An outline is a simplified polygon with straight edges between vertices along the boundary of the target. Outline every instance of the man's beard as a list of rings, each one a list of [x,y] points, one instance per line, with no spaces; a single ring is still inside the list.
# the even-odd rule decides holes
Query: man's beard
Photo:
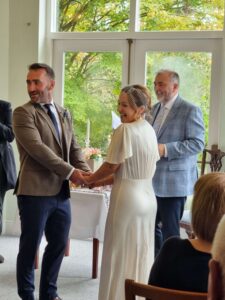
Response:
[[[32,92],[30,93],[29,94],[31,101],[35,103],[39,103],[46,102],[47,96],[48,95],[43,95],[45,94],[41,93]]]

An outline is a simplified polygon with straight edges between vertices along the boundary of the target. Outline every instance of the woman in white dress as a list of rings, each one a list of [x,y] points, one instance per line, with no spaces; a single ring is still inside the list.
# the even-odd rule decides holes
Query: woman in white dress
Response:
[[[114,132],[108,151],[106,159],[102,166],[92,175],[85,177],[86,183],[93,186],[97,186],[109,184],[113,184],[110,200],[110,205],[106,224],[103,251],[99,293],[99,300],[125,300],[125,295],[124,285],[126,277],[143,283],[147,283],[150,269],[154,259],[154,231],[156,212],[156,201],[152,185],[152,180],[159,157],[156,137],[153,128],[143,117],[149,105],[150,100],[150,96],[146,87],[139,85],[132,85],[122,89],[118,102],[118,110],[122,123]]]

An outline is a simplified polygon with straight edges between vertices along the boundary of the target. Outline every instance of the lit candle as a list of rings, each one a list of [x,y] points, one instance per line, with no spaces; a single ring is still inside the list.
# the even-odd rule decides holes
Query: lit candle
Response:
[[[91,120],[87,119],[87,123],[86,136],[86,147],[89,147],[90,139],[90,121]]]

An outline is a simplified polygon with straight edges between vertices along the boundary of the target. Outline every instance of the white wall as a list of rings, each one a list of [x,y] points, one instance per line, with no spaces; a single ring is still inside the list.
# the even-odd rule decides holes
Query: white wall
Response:
[[[13,109],[29,100],[26,89],[26,82],[27,66],[34,62],[39,61],[39,4],[39,0],[0,0],[0,38],[1,42],[0,53],[0,63],[1,67],[0,72],[0,98],[7,98],[12,104]],[[17,209],[17,202],[12,190],[7,192],[4,205],[4,223],[3,232],[7,233],[11,228],[15,221],[15,217],[18,216]],[[13,146],[17,165],[17,170],[19,170],[19,163],[18,154],[15,142],[13,142]],[[43,4],[46,0],[41,0]]]
[[[27,66],[32,63],[38,60],[38,21],[39,1],[35,0],[10,0],[9,27],[9,43],[10,47],[9,52],[9,83],[10,81],[9,90],[9,96],[15,107],[25,102],[28,98],[26,91],[26,85],[25,83],[27,71]]]
[[[0,52],[1,53],[0,58],[0,64],[1,68],[0,73],[0,99],[7,99],[8,97],[8,79],[9,73],[8,69],[9,53],[9,5],[8,0],[1,0],[0,3],[0,39],[1,43]]]
[[[222,79],[221,90],[221,95],[219,111],[219,121],[220,119],[219,128],[219,148],[220,148],[225,152],[225,112],[225,38],[224,36],[223,45],[223,55],[222,59],[223,69]],[[223,170],[225,173],[225,157],[223,160]]]

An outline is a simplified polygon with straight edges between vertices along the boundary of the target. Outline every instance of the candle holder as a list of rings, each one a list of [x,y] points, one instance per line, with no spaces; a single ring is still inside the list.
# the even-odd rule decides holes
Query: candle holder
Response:
[[[90,139],[85,139],[85,147],[88,148],[89,148],[90,143]]]

